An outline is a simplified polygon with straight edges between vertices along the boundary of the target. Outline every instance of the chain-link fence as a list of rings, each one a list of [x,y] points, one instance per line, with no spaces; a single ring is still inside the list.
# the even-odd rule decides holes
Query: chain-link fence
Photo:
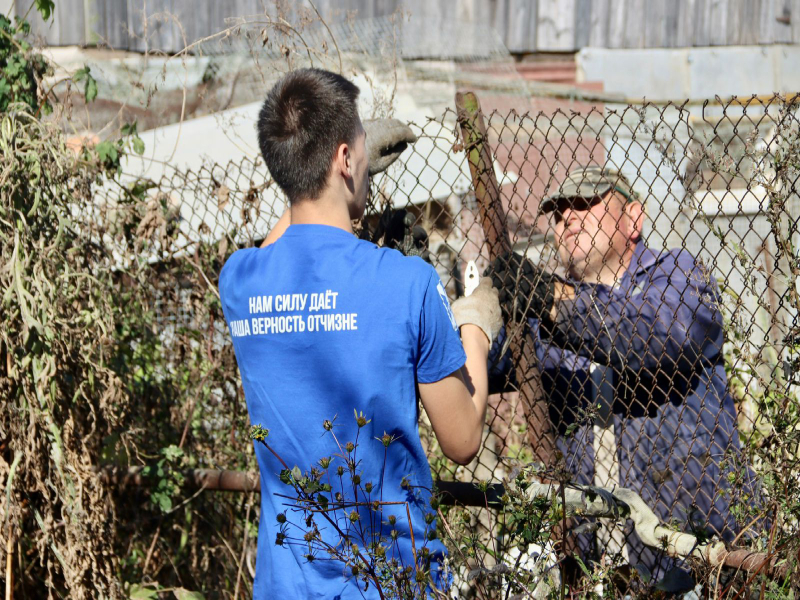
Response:
[[[496,248],[498,230],[506,231],[514,251],[569,282],[575,295],[550,316],[529,310],[515,327],[523,330],[522,348],[515,353],[512,344],[496,344],[493,359],[494,390],[484,446],[473,464],[453,471],[440,466],[439,476],[501,482],[518,461],[563,462],[575,483],[634,489],[664,521],[688,531],[707,531],[728,540],[765,535],[763,516],[772,500],[760,484],[766,463],[787,480],[798,481],[798,399],[794,388],[798,197],[796,193],[798,128],[793,101],[775,97],[679,106],[592,107],[584,113],[492,114],[485,115],[485,137],[471,140],[455,112],[420,128],[420,138],[405,165],[376,184],[394,206],[407,205],[431,233],[431,254],[453,297],[462,293],[466,263],[474,260],[481,273],[503,248]],[[635,563],[656,564],[655,553],[642,547],[631,526],[600,529],[591,540],[580,540],[585,549]],[[483,139],[489,145],[492,169],[474,152]],[[582,169],[592,164],[607,170],[605,183]],[[637,202],[642,204],[644,227],[634,223]],[[776,441],[788,430],[789,435],[778,459]],[[528,275],[537,285],[544,273],[533,269]],[[472,160],[474,185],[465,185]]]
[[[429,427],[421,426],[435,476],[443,481],[503,483],[520,464],[544,463],[541,477],[611,488],[627,487],[639,494],[663,522],[700,535],[713,534],[729,542],[763,544],[775,523],[776,508],[800,486],[800,411],[796,389],[798,295],[797,217],[800,207],[796,186],[800,156],[796,99],[776,96],[678,105],[584,106],[581,110],[526,113],[487,111],[479,128],[476,112],[450,110],[427,122],[410,124],[418,139],[393,167],[373,180],[369,208],[360,232],[371,233],[386,208],[407,210],[426,231],[429,255],[452,299],[464,294],[466,269],[472,261],[481,273],[509,249],[530,260],[527,292],[553,276],[559,299],[545,310],[505,313],[507,326],[491,355],[491,399],[483,444],[475,461],[459,467],[442,458]],[[181,256],[191,258],[208,243],[217,251],[216,267],[237,247],[258,244],[285,209],[286,202],[257,157],[226,165],[209,165],[198,172],[168,171],[153,191],[153,218],[142,223],[171,237]],[[576,540],[583,552],[626,562],[660,564],[659,550],[644,548],[630,525],[611,524]],[[193,316],[174,305],[160,311],[174,329]],[[230,344],[220,321],[209,325],[217,350]],[[485,509],[474,509],[472,526],[489,527]],[[218,272],[205,272],[203,278],[212,289]],[[797,526],[790,516],[777,525],[788,530]]]

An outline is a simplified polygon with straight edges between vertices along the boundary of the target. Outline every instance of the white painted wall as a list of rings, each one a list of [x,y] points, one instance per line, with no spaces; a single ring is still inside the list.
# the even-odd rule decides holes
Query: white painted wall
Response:
[[[631,98],[646,98],[650,100],[676,100],[713,98],[716,94],[722,97],[735,95],[768,94],[775,92],[800,92],[800,45],[779,44],[770,46],[741,46],[673,49],[619,49],[585,48],[577,54],[578,81],[603,82],[605,92],[619,93]]]

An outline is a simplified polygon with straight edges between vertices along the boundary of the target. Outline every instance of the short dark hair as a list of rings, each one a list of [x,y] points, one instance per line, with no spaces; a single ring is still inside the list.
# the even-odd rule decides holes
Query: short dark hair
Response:
[[[359,120],[356,101],[359,94],[359,88],[340,75],[324,70],[311,68],[292,71],[280,79],[269,92],[260,112],[257,124],[259,146],[269,172],[291,202],[304,199],[317,199],[324,189],[335,152],[341,143],[352,144],[358,132]]]

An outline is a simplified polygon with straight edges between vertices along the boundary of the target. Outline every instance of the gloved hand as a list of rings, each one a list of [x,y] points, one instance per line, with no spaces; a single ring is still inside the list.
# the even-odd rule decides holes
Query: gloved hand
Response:
[[[535,318],[549,322],[551,310],[554,304],[555,283],[558,279],[553,274],[538,268],[529,260],[516,253],[509,252],[495,259],[488,271],[494,287],[498,289],[500,303],[503,309],[504,316],[509,319],[522,320],[528,318]]]
[[[393,210],[387,207],[381,216],[376,230],[373,234],[373,242],[377,242],[383,236],[383,246],[396,249],[407,256],[419,256],[430,263],[428,248],[428,234],[422,226],[415,224],[416,220],[415,216],[404,209]]]
[[[409,126],[396,119],[376,119],[363,121],[363,126],[367,134],[366,140],[367,152],[369,163],[369,176],[373,176],[383,171],[391,165],[409,145],[415,143],[417,138]]]
[[[503,324],[498,296],[498,290],[493,287],[490,278],[484,277],[470,296],[462,297],[453,302],[451,307],[453,315],[459,327],[466,324],[472,324],[480,327],[489,340],[490,345],[494,342]]]

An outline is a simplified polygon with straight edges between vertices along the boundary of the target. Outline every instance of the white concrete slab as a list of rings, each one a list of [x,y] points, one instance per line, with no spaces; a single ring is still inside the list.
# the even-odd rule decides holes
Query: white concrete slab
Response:
[[[577,55],[578,76],[580,81],[598,81],[603,83],[606,92],[623,94],[632,98],[645,97],[649,100],[669,100],[702,99],[735,95],[742,96],[770,94],[774,92],[800,92],[800,45],[777,44],[768,46],[739,46],[669,49],[618,49],[584,48]]]
[[[577,54],[577,76],[579,81],[602,81],[605,92],[619,93],[631,98],[663,99],[667,97],[674,98],[687,98],[690,91],[689,67],[686,52],[682,50],[613,50],[597,48],[585,48]]]

